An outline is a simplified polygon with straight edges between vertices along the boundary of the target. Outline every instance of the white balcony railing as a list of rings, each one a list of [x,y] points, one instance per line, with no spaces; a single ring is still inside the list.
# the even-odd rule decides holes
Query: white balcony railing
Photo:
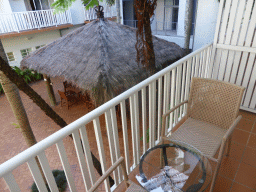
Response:
[[[25,30],[38,29],[45,27],[56,26],[64,24],[72,23],[71,14],[70,16],[70,11],[68,10],[62,13],[54,14],[53,15],[54,10],[50,9],[50,10],[29,11],[23,12],[15,12],[7,14],[0,13],[0,34],[2,33],[17,32],[23,31]]]
[[[114,6],[108,6],[107,5],[103,6],[104,8],[104,16],[105,18],[109,18],[116,17],[117,16],[116,7]],[[94,8],[91,8],[87,10],[85,8],[85,21],[89,21],[97,19],[97,16]]]
[[[0,178],[3,177],[11,191],[20,191],[17,183],[26,182],[24,177],[20,178],[12,171],[26,163],[27,163],[35,181],[40,191],[46,191],[45,185],[36,163],[35,157],[38,157],[51,190],[56,191],[56,184],[51,173],[49,162],[46,157],[45,152],[48,148],[56,146],[62,164],[67,178],[69,187],[71,191],[76,191],[76,185],[71,171],[67,153],[63,144],[63,140],[71,134],[72,134],[78,160],[82,176],[80,181],[84,182],[85,189],[89,189],[95,181],[95,177],[87,132],[94,132],[97,144],[98,151],[94,149],[93,153],[98,154],[104,174],[107,164],[112,164],[123,154],[125,159],[127,172],[130,173],[133,168],[139,164],[140,157],[147,149],[156,145],[160,138],[161,116],[169,109],[187,99],[192,76],[201,77],[210,77],[212,69],[209,61],[212,50],[212,45],[208,45],[185,57],[159,72],[140,83],[116,97],[72,123],[7,161],[0,165]],[[185,115],[185,106],[178,109],[172,114],[168,120],[167,126],[171,128],[180,121],[181,117]],[[121,171],[117,171],[114,175],[116,187],[123,179]],[[106,126],[107,136],[102,137],[101,126]],[[104,124],[100,124],[99,118],[103,113],[105,116]],[[90,122],[93,122],[94,130],[86,128]],[[106,191],[110,191],[108,180],[105,184]],[[118,133],[118,129],[123,131],[122,138]],[[111,159],[105,157],[105,153],[110,154]],[[117,121],[117,113],[120,117],[121,123]],[[120,106],[120,112],[116,110],[115,106]],[[109,142],[109,148],[102,143]],[[129,143],[132,143],[132,148],[129,150]],[[127,111],[127,106],[131,109]],[[131,128],[131,135],[129,134]],[[147,129],[149,134],[147,135]]]

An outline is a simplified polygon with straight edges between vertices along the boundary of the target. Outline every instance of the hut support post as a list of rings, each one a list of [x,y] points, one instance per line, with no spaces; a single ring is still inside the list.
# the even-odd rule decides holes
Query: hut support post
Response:
[[[56,100],[55,95],[54,93],[52,84],[50,78],[46,75],[44,73],[43,78],[44,76],[44,81],[45,81],[48,94],[50,101],[51,106],[55,106],[56,104]]]

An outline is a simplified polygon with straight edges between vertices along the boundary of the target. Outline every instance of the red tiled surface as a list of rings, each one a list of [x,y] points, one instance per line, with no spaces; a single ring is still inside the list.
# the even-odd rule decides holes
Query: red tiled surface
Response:
[[[243,118],[235,130],[232,139],[230,157],[224,157],[215,186],[214,192],[234,192],[243,191],[247,192],[256,191],[256,165],[255,161],[256,155],[256,114],[240,111]],[[1,116],[0,121],[1,128],[0,137],[0,164],[28,148],[19,129],[14,128],[12,124],[16,122],[6,97],[3,94],[0,98],[0,112]],[[25,94],[21,92],[21,97],[28,115],[30,123],[36,138],[38,142],[60,129],[60,128],[39,109]],[[68,137],[63,140],[71,169],[72,174],[76,183],[77,191],[85,191],[76,153],[72,139]],[[59,104],[53,108],[68,124],[89,112],[93,108],[87,107],[82,103],[78,103],[68,110],[65,106],[61,108]],[[33,181],[32,177],[26,164],[24,164],[12,171],[22,191],[29,191]],[[57,151],[56,146],[50,146],[45,152],[52,169],[63,169]],[[107,135],[104,116],[102,115],[100,119],[101,128],[104,148],[106,152],[107,169],[111,163],[108,145]],[[89,123],[86,127],[91,149],[97,158],[98,152],[93,129],[92,123]],[[45,86],[43,80],[32,85],[33,88],[49,103]],[[57,102],[61,101],[60,100],[56,90],[63,90],[62,81],[56,77],[53,81]],[[123,153],[123,144],[120,118],[118,122],[120,140],[121,156]],[[8,191],[3,179],[0,179],[0,192]],[[134,181],[135,174],[131,173],[129,178]],[[128,131],[129,140],[131,140],[131,133],[129,128]],[[131,165],[132,163],[132,151],[130,151]],[[104,191],[104,187],[101,186],[99,191]],[[131,149],[132,142],[129,143]]]

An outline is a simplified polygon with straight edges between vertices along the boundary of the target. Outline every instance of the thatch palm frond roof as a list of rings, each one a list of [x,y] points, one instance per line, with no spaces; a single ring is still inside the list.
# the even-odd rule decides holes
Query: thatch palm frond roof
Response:
[[[83,26],[61,38],[34,52],[21,61],[21,67],[26,67],[47,75],[51,77],[61,76],[71,83],[75,84],[83,90],[89,91],[101,104],[125,90],[133,86],[150,75],[142,66],[139,66],[136,60],[136,51],[135,47],[136,39],[136,29],[110,21],[100,19]],[[182,49],[174,43],[168,42],[159,38],[153,37],[154,46],[156,61],[156,67],[161,68],[164,63],[172,62],[182,57],[183,53]]]

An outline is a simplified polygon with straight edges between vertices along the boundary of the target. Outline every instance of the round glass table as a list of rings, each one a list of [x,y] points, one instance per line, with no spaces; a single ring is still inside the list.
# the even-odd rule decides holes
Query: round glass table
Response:
[[[212,175],[212,171],[211,166],[207,158],[203,156],[201,152],[192,146],[182,142],[169,140],[171,141],[165,141],[163,145],[158,145],[146,151],[146,152],[141,158],[139,166],[139,175],[136,176],[136,178],[143,188],[144,188],[148,191],[156,192],[160,191],[171,192],[195,192],[204,191],[209,185],[211,181]]]

